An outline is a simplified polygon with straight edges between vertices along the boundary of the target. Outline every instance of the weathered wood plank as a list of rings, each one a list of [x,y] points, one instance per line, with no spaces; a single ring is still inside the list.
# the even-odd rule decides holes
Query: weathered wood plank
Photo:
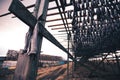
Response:
[[[13,80],[34,80],[37,74],[37,71],[36,73],[37,69],[37,64],[36,66],[38,57],[34,55],[29,56],[26,54],[19,54],[17,65],[16,67],[18,68],[15,70],[15,75]],[[34,66],[33,67],[33,65],[34,65]]]
[[[36,31],[39,31],[37,30],[39,26],[38,26],[37,22],[35,26],[33,26],[34,30],[33,28],[33,34],[30,36],[34,36],[32,37],[34,39],[31,39],[37,43],[34,44],[33,42],[33,45],[36,45],[34,47],[35,47],[38,49],[36,53],[33,55],[29,55],[28,57],[29,51],[28,53],[20,54],[19,59],[18,57],[18,62],[15,72],[14,76],[14,80],[36,80],[37,72],[38,65],[37,64],[39,60],[39,54],[41,50],[42,38],[43,38],[42,34],[41,36],[36,36],[36,38],[34,37]],[[33,14],[33,15],[36,19],[39,11],[38,12],[39,7],[40,9],[42,8],[38,6],[41,4],[41,0],[36,0],[36,2]],[[31,42],[31,44],[32,44],[32,40]],[[33,48],[33,47],[33,46],[30,47]],[[27,35],[26,37],[28,37]],[[29,40],[31,40],[30,38]]]
[[[9,11],[12,13],[25,23],[31,28],[34,28],[35,24],[36,24],[37,20],[27,9],[19,0],[13,0],[9,8]]]

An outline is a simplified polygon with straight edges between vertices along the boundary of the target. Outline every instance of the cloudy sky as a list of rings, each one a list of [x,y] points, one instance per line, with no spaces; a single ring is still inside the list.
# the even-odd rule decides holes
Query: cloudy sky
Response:
[[[12,14],[2,17],[0,17],[0,56],[5,56],[7,52],[8,49],[17,50],[23,49],[24,47],[24,43],[25,35],[28,29],[28,26],[21,21],[17,18],[11,18],[15,16]],[[56,55],[61,56],[62,56],[65,60],[67,56],[66,53],[65,53],[61,50],[55,46],[50,42],[48,40],[44,39],[43,42],[42,46],[42,50],[44,54]],[[8,6],[9,7],[12,0],[0,0],[0,15],[5,13],[9,12],[8,10]],[[35,0],[24,0],[22,3],[26,6],[31,5],[29,4],[34,4],[35,2]],[[54,35],[54,32],[53,33]]]

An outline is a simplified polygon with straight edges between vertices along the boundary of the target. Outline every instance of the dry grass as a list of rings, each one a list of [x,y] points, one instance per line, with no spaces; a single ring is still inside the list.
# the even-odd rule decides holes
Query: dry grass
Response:
[[[72,63],[70,63],[69,68],[69,72],[70,70],[69,75],[69,79],[67,79],[67,64],[62,65],[58,66],[49,67],[43,68],[39,68],[38,71],[36,80],[107,80],[102,78],[104,77],[100,77],[98,78],[99,77],[88,78],[89,72],[90,74],[89,70],[88,70],[82,66],[79,66],[77,69],[77,71],[72,71],[73,67],[72,69]],[[0,76],[0,80],[12,80],[13,75],[11,74],[12,75],[8,75]]]
[[[49,78],[54,77],[55,77],[55,80],[65,80],[63,79],[67,77],[66,76],[67,72],[66,71],[67,65],[66,64],[64,65],[58,66],[45,68],[39,68],[38,73],[37,80],[42,80],[43,77],[48,77],[46,76],[51,75],[51,77]],[[55,74],[54,75],[54,73],[55,73]]]

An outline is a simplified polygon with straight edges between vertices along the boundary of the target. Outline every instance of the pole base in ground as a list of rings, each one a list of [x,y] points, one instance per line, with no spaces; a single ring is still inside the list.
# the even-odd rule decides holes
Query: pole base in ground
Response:
[[[35,56],[30,55],[32,56],[28,56],[28,54],[19,54],[18,60],[15,72],[14,77],[14,79],[12,80],[35,80],[37,75],[37,64],[38,60],[37,56],[33,55]]]

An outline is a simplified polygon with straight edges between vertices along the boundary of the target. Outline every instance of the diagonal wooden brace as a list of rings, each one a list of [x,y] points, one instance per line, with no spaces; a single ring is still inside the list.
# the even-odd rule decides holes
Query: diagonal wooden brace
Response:
[[[19,18],[21,20],[31,28],[33,29],[36,24],[37,20],[27,9],[21,2],[17,0],[13,0],[9,8],[9,11]]]

